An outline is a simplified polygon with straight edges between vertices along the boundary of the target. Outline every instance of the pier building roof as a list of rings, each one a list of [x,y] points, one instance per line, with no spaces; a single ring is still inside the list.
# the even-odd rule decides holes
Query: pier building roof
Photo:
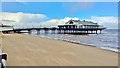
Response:
[[[67,25],[69,24],[70,25],[74,24],[79,25],[98,25],[98,24],[91,21],[87,21],[83,20],[84,21],[76,20],[71,20],[73,19],[70,20],[64,24]]]

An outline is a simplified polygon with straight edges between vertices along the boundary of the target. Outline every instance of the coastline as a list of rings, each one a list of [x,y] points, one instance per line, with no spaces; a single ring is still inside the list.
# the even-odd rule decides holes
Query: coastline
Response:
[[[76,44],[58,40],[55,40],[47,38],[38,37],[29,35],[15,34],[4,34],[3,40],[2,51],[8,54],[8,65],[13,66],[117,66],[118,64],[118,54],[114,52],[109,51],[94,47],[88,46],[83,46],[83,44]]]
[[[103,47],[95,46],[95,44],[90,44],[82,43],[78,41],[76,41],[65,39],[55,38],[51,38],[47,36],[40,36],[38,37],[46,38],[56,40],[58,40],[71,43],[81,45],[93,47],[98,48],[104,50],[113,52],[118,53],[119,53],[119,50],[113,49],[114,48]],[[33,36],[37,36],[39,35],[31,35]],[[90,36],[88,35],[82,35],[85,36]]]

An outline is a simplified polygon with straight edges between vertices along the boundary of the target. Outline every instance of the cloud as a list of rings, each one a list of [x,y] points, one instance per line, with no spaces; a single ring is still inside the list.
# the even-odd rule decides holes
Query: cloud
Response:
[[[92,16],[90,20],[97,23],[101,25],[103,25],[108,28],[112,28],[113,29],[114,28],[118,28],[118,17],[110,16],[101,16],[103,17],[97,16]]]
[[[118,17],[110,16],[101,16],[103,17],[99,16],[91,16],[91,18],[89,19],[80,19],[76,17],[77,18],[64,17],[66,18],[60,19],[52,19],[42,23],[44,24],[42,25],[45,25],[49,27],[52,26],[56,26],[60,24],[66,24],[64,23],[70,20],[70,19],[77,20],[83,20],[92,21],[99,24],[100,25],[102,25],[108,28],[109,29],[114,29],[118,28]]]
[[[101,16],[103,17],[96,16],[92,16],[91,19],[100,23],[101,23],[101,24],[106,22],[107,23],[114,23],[114,24],[118,23],[118,18],[113,16]]]
[[[38,28],[41,24],[42,27],[54,27],[60,24],[66,24],[64,23],[70,20],[70,19],[77,20],[84,20],[82,19],[77,18],[79,17],[70,18],[72,17],[66,17],[62,19],[52,19],[46,20],[47,18],[47,16],[43,14],[32,14],[19,12],[17,13],[3,12],[4,13],[0,13],[0,18],[2,18],[2,23],[5,24],[13,25],[17,25],[20,26],[18,25],[24,26],[22,25],[30,27],[31,26],[38,26]],[[118,17],[110,16],[90,16],[92,17],[88,19],[84,19],[85,20],[92,21],[101,25],[103,25],[108,28],[112,28],[110,29],[114,28],[118,28]]]
[[[42,25],[44,25],[48,27],[56,27],[58,25],[64,24],[68,21],[72,19],[75,20],[79,20],[79,18],[75,17],[74,18],[66,17],[62,19],[53,19],[43,22]]]
[[[39,23],[43,21],[47,18],[47,16],[43,14],[32,14],[19,12],[15,13],[7,12],[3,12],[3,14],[2,12],[0,16],[2,19],[2,23],[4,24],[8,24],[12,25],[10,24],[15,25],[27,23]]]

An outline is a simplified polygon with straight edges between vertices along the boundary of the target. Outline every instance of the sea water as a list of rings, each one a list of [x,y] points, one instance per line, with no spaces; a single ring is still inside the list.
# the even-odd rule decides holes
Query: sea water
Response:
[[[96,47],[103,49],[110,50],[110,51],[119,52],[119,48],[120,48],[118,45],[118,30],[116,29],[105,29],[107,30],[104,30],[103,29],[102,34],[95,34],[81,35],[77,35],[63,34],[41,34],[37,35],[35,32],[33,35],[36,35],[41,37],[53,39],[67,41],[76,43],[81,44],[83,44]]]

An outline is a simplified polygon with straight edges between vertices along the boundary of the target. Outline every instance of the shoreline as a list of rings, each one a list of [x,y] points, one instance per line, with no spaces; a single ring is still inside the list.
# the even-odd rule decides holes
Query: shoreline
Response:
[[[116,53],[118,53],[120,52],[109,48],[107,50],[106,48],[108,47],[98,47],[93,45],[87,44],[83,44],[79,42],[75,41],[67,40],[55,38],[44,37],[35,35],[31,35],[31,36],[35,36],[39,37],[44,38],[55,40],[57,40],[70,43],[81,45],[92,47],[93,47],[104,50]],[[87,36],[89,36],[88,34]]]
[[[118,58],[117,53],[109,51],[104,50],[99,48],[88,46],[87,45],[71,43],[67,41],[59,40],[52,39],[29,35],[17,34],[11,34],[5,35],[4,33],[3,42],[3,52],[8,53],[8,65],[13,66],[40,66],[38,65],[42,66],[46,65],[51,66],[51,65],[56,66],[74,66],[107,66],[111,65],[116,66],[119,64],[117,62]],[[33,57],[37,57],[33,55],[35,54],[39,57],[35,58]],[[20,57],[25,59],[20,60]],[[28,52],[34,52],[32,53],[26,53]],[[21,49],[23,50],[21,54]],[[110,61],[114,61],[112,62],[110,62]],[[14,60],[13,58],[14,55]],[[40,60],[42,61],[37,61]],[[30,60],[31,58],[31,62]],[[36,62],[35,60],[36,58]],[[108,60],[106,61],[104,60]],[[20,41],[22,42],[19,42]],[[39,41],[41,42],[38,42]],[[26,45],[23,45],[24,44]],[[34,56],[31,56],[32,55]],[[50,57],[47,57],[48,56]],[[10,63],[11,62],[13,63]],[[24,63],[21,63],[22,62]],[[37,62],[39,63],[36,63]],[[44,63],[41,63],[42,62]]]

